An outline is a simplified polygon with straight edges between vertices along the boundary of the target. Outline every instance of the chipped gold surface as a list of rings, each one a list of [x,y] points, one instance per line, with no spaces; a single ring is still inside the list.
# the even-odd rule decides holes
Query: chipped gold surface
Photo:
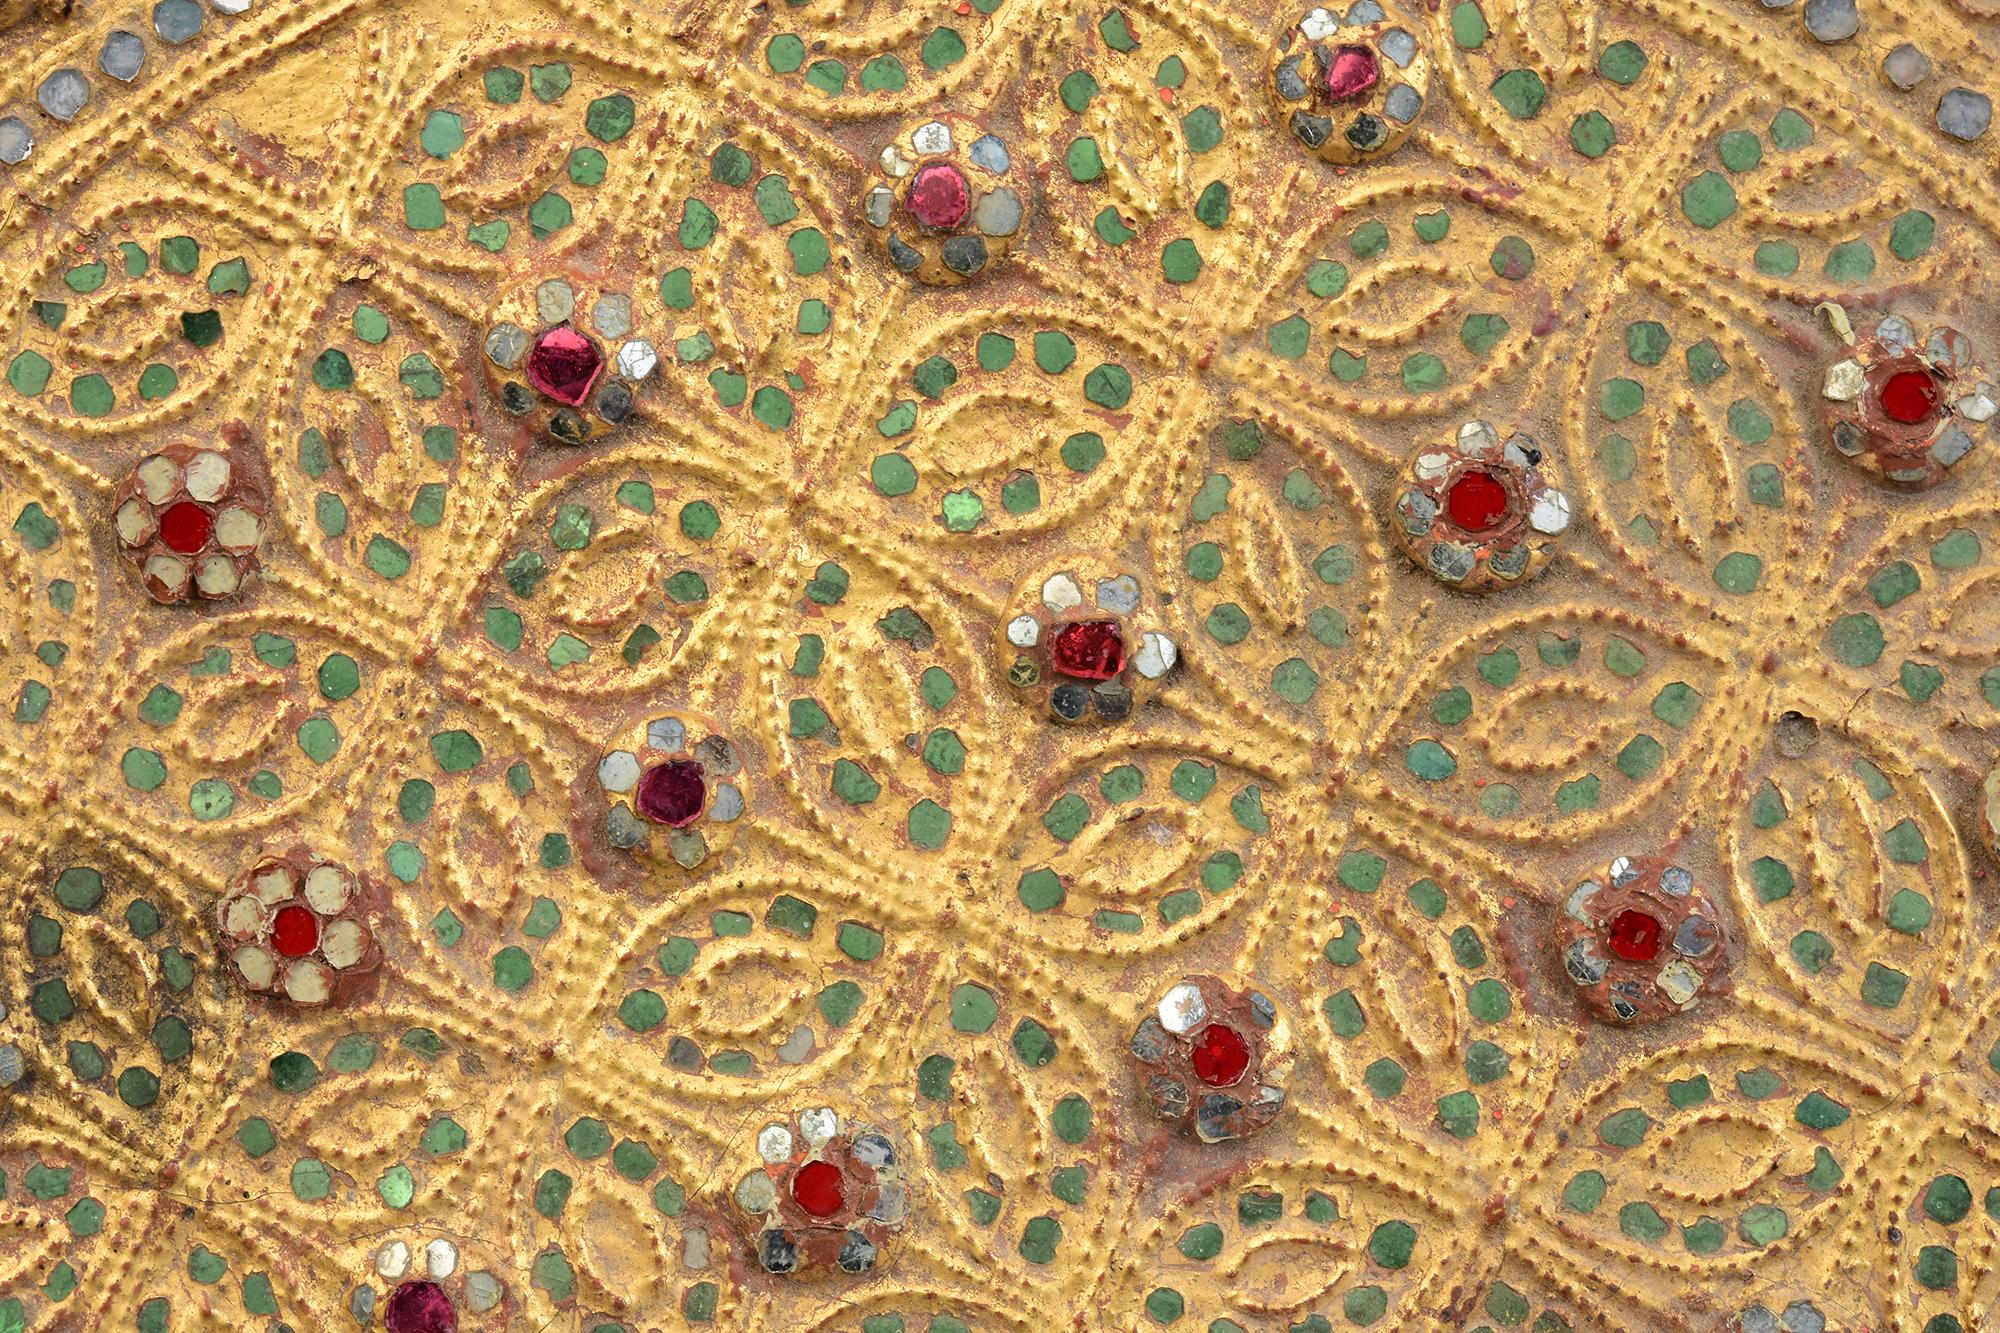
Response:
[[[80,0],[66,19],[6,4],[4,102],[38,141],[0,180],[4,353],[47,361],[45,388],[0,388],[0,565],[9,575],[0,689],[2,1043],[19,1044],[26,1078],[0,1094],[0,1328],[126,1330],[168,1301],[172,1329],[342,1330],[385,1245],[451,1241],[460,1329],[484,1329],[1017,1330],[1737,1329],[1742,1310],[1812,1301],[1835,1333],[1990,1328],[2000,1283],[1986,1192],[2000,1185],[1992,890],[2000,473],[1990,438],[1921,495],[1880,487],[1823,438],[1822,375],[1846,350],[1814,308],[1961,328],[1992,364],[1996,142],[1940,134],[1939,96],[1991,78],[1993,24],[1977,7],[1865,4],[1858,37],[1822,45],[1795,11],[1727,0],[1485,6],[1480,40],[1444,5],[1415,15],[1428,104],[1392,155],[1338,169],[1290,139],[1266,84],[1289,9],[1127,2],[1124,53],[1101,7],[852,2],[259,0],[169,49],[143,6]],[[1533,583],[1466,598],[1409,565],[1386,525],[1407,454],[1474,417],[1523,425],[1548,451],[1574,518]],[[732,1199],[765,1125],[823,1106],[905,1151],[911,1214],[875,1273],[762,1274]],[[1548,945],[1567,890],[1621,854],[1686,866],[1724,922],[1726,962],[1688,1013],[1625,1029],[1589,1017]],[[633,419],[574,448],[534,438],[499,408],[480,355],[490,318],[559,273],[627,291],[660,358]],[[894,273],[858,210],[884,141],[938,114],[1002,137],[1029,202],[1020,242],[973,282],[934,290]],[[1210,1145],[1154,1120],[1126,1041],[1168,985],[1204,974],[1244,979],[1272,997],[1290,1034],[1285,1110],[1251,1137]],[[301,845],[381,880],[370,991],[319,1010],[250,999],[231,983],[213,909],[247,866]],[[258,580],[215,607],[154,606],[117,553],[111,497],[132,464],[172,442],[220,443],[271,495]],[[1003,625],[1053,568],[1132,572],[1180,661],[1125,722],[1065,728],[1009,679]],[[742,751],[749,808],[697,868],[604,845],[593,766],[656,715],[701,719]],[[572,85],[494,103],[481,72],[563,62]],[[67,65],[87,73],[91,100],[68,126],[35,109],[43,78]],[[147,67],[130,87],[97,73],[115,28],[142,34]],[[717,179],[725,140],[786,183],[766,196]],[[670,1037],[745,1056],[749,1073],[672,1064]],[[603,140],[584,109],[613,94],[635,103],[632,131]],[[1903,41],[1936,67],[1908,94],[1880,72]],[[434,109],[462,113],[463,141],[440,158],[420,138]],[[1542,101],[1510,113],[1495,80],[1534,70]],[[65,869],[101,870],[102,901],[56,898]],[[933,72],[919,50],[949,24],[966,53]],[[177,316],[215,307],[226,332],[199,348]],[[318,1080],[285,1091],[271,1061],[305,1052]],[[1647,53],[1628,83],[1598,72],[1621,41]],[[905,496],[870,470],[899,450],[917,473]],[[1100,146],[1105,176],[1072,180],[1078,138]],[[1030,471],[1039,505],[1009,513],[1004,485]],[[199,264],[172,272],[159,242],[196,238]],[[473,1272],[505,1286],[492,1312],[471,1309]],[[117,1091],[129,1069],[160,1076],[157,1101]],[[530,548],[546,571],[522,594],[507,571]],[[797,74],[772,69],[782,33],[803,35]],[[1077,69],[1099,89],[1080,112],[1058,90]],[[828,59],[844,63],[839,97],[805,82]],[[137,387],[147,364],[177,372],[157,401]],[[981,337],[1013,340],[1012,361],[982,368]],[[466,232],[499,218],[512,228],[497,253]]]

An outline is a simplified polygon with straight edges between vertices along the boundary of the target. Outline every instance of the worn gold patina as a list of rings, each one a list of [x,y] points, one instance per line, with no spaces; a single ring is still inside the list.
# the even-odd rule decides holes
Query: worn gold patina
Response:
[[[10,578],[1,673],[0,1330],[445,1329],[860,1331],[1981,1330],[2000,1296],[2000,983],[1992,961],[2000,472],[1991,438],[1995,205],[1991,22],[1946,4],[1772,7],[1737,0],[1288,8],[1252,3],[229,0],[1,4],[0,566]],[[200,515],[222,474],[263,509],[258,552],[168,605],[141,586],[142,560],[220,548]],[[1531,462],[1567,502],[1536,520],[1533,577],[1489,577],[1506,544],[1434,525],[1522,499]],[[1532,446],[1462,498],[1398,499],[1467,421]],[[1827,301],[1880,365],[1917,357],[1939,404],[1890,428],[1860,400]],[[1919,490],[1836,446],[1828,421],[1864,412],[1928,452]],[[912,221],[903,171],[955,162],[971,193]],[[557,390],[529,383],[530,343],[559,323],[577,332]]]

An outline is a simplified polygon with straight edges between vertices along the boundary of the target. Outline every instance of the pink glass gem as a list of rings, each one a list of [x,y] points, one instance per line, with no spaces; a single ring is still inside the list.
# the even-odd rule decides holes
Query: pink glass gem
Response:
[[[932,230],[945,231],[959,226],[968,215],[970,204],[970,192],[967,180],[957,167],[943,161],[923,165],[915,174],[906,196],[906,206],[919,223]]]
[[[528,358],[527,373],[531,385],[545,396],[572,407],[581,406],[604,367],[603,357],[592,341],[566,324],[548,330],[539,337]]]
[[[641,778],[637,793],[639,814],[655,822],[679,829],[691,824],[701,815],[706,799],[706,788],[701,766],[692,760],[674,760],[652,767]]]
[[[1379,78],[1379,64],[1372,50],[1362,46],[1349,45],[1337,48],[1328,63],[1326,85],[1328,93],[1334,101],[1345,101],[1358,96],[1374,86]]]
[[[425,1280],[401,1283],[390,1295],[386,1303],[384,1326],[388,1333],[456,1333],[458,1326],[457,1313],[449,1297],[438,1284]]]

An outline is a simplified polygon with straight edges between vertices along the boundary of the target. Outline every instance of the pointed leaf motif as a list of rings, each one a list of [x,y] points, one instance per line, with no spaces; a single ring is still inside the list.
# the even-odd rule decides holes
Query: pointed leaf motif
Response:
[[[1882,1226],[1851,1229],[1856,1250],[1866,1254],[1874,1272],[1897,1271],[1899,1282],[1880,1284],[1891,1308],[1918,1327],[1951,1328],[1939,1318],[1959,1320],[1961,1329],[1978,1328],[2000,1300],[2000,1275],[1977,1239],[2000,1215],[2000,1144],[1989,1121],[1967,1131],[1945,1129],[1914,1115],[1883,1127],[1879,1155],[1859,1171],[1857,1185],[1879,1201],[1880,1216],[1894,1220],[1895,1235]]]
[[[810,157],[798,151],[791,126],[776,127],[748,109],[740,116],[683,128],[694,148],[675,159],[659,204],[669,234],[663,257],[650,249],[637,303],[650,325],[669,331],[658,346],[662,376],[689,403],[754,449],[778,439],[809,450],[817,445],[810,432],[794,426],[813,419],[819,399],[846,374],[835,349],[853,345],[843,334],[861,317],[864,290],[855,272],[853,203],[831,191]]]
[[[1291,201],[1289,223],[1266,268],[1237,359],[1247,380],[1268,398],[1327,413],[1317,428],[1377,459],[1401,463],[1408,435],[1370,426],[1366,418],[1397,419],[1449,410],[1476,416],[1490,411],[1495,390],[1510,381],[1540,374],[1544,345],[1586,252],[1531,201],[1512,192],[1470,197],[1454,179],[1422,177],[1408,181],[1312,181]]]
[[[1739,72],[1728,65],[1681,60],[1676,45],[1659,27],[1567,4],[1522,10],[1484,0],[1456,0],[1438,11],[1441,22],[1433,37],[1444,82],[1475,131],[1469,141],[1449,144],[1453,156],[1510,157],[1524,174],[1549,182],[1536,202],[1586,230],[1602,226],[1599,210],[1621,230],[1633,205],[1624,195],[1651,186],[1658,154],[1685,131],[1676,107],[1709,100]],[[1727,58],[1729,48],[1704,43],[1704,54]]]
[[[1897,746],[1951,753],[1950,763],[1976,773],[1991,764],[1991,752],[1980,736],[2000,708],[2000,634],[1985,611],[1993,593],[2000,531],[1990,500],[1977,496],[1956,497],[1907,517],[1887,516],[1879,528],[1864,515],[1853,526],[1854,542],[1832,562],[1805,647],[1810,659],[1840,682],[1842,689],[1865,699],[1871,715],[1897,736]]]
[[[0,644],[0,731],[18,753],[31,753],[62,728],[84,725],[77,704],[91,688],[83,678],[93,657],[100,601],[105,595],[91,552],[93,532],[103,498],[80,499],[51,476],[10,466],[0,474],[0,521],[8,530],[0,536],[0,571],[12,600]],[[49,459],[42,464],[51,471],[73,472],[67,460]],[[134,583],[124,594],[135,601],[145,598]],[[108,497],[108,484],[98,493]]]
[[[1514,1126],[1539,1116],[1553,1087],[1552,1038],[1538,1031],[1518,962],[1538,944],[1482,883],[1484,877],[1434,847],[1426,860],[1367,818],[1323,870],[1304,879],[1318,886],[1308,918],[1322,923],[1318,931],[1288,933],[1300,982],[1294,1006],[1314,1035],[1308,1044],[1353,1113],[1369,1124],[1370,1139],[1434,1157],[1501,1159],[1513,1151]]]
[[[477,1311],[496,1290],[518,1304],[527,1286],[526,1242],[503,1211],[479,1228],[465,1229],[458,1182],[466,1172],[512,1171],[530,1157],[533,1129],[546,1106],[547,1093],[507,1079],[451,1091],[440,1086],[434,1061],[451,1060],[477,1070],[510,1060],[519,1048],[501,1041],[460,1043],[393,1011],[356,1020],[352,1013],[289,1024],[252,1048],[259,1076],[244,1085],[225,1118],[204,1128],[205,1152],[187,1166],[192,1184],[238,1195],[250,1226],[198,1238],[213,1260],[187,1263],[188,1241],[151,1244],[194,1281],[184,1292],[164,1273],[139,1284],[142,1298],[160,1296],[175,1310],[200,1299],[203,1291],[255,1314],[275,1299],[285,1310],[298,1308],[313,1290],[338,1291],[342,1301],[372,1302],[376,1312],[404,1282],[429,1279],[443,1288],[462,1315]],[[315,1247],[303,1244],[335,1209],[366,1210],[375,1222],[366,1232]]]
[[[29,279],[32,298],[15,305],[2,336],[9,346],[4,393],[25,418],[48,430],[92,438],[182,420],[226,385],[226,377],[257,360],[265,344],[257,331],[279,323],[281,237],[273,226],[189,201],[173,208],[118,203],[75,221],[76,244],[43,243],[37,272]]]
[[[227,1046],[240,1038],[239,1015],[208,1002],[216,971],[208,924],[181,905],[179,886],[163,880],[157,867],[118,840],[66,841],[50,845],[20,878],[34,888],[24,915],[23,984],[13,998],[28,1025],[16,1039],[25,1070],[61,1092],[72,1116],[77,1107],[90,1107],[91,1127],[74,1143],[107,1168],[124,1172],[142,1158],[149,1133],[187,1133],[207,1113],[201,1097],[192,1095],[224,1067]]]
[[[1733,619],[1753,617],[1761,601],[1783,593],[1794,564],[1786,558],[1812,505],[1813,467],[1799,441],[1818,437],[1764,358],[1766,352],[1683,293],[1621,277],[1607,288],[1589,317],[1592,354],[1577,361],[1565,387],[1564,464],[1585,523],[1614,554],[1626,582],[1666,586]]]
[[[1795,710],[1787,710],[1743,774],[1735,816],[1725,832],[1722,851],[1737,905],[1775,1002],[1823,1015],[1847,1039],[1891,1048],[1923,1038],[1937,1015],[1967,945],[1968,869],[1954,822],[1928,777],[1910,758]]]
[[[473,590],[457,635],[468,656],[496,667],[534,691],[553,691],[578,700],[603,700],[658,689],[697,663],[728,655],[735,636],[731,624],[746,606],[760,603],[766,579],[749,556],[763,534],[755,489],[745,498],[742,480],[681,451],[638,441],[564,468],[514,499],[514,515],[496,528],[498,563]]]
[[[355,867],[383,878],[411,962],[395,976],[393,985],[454,1019],[483,1024],[496,1000],[531,1016],[552,1012],[580,976],[597,977],[601,963],[576,930],[562,931],[561,903],[579,910],[596,898],[585,898],[573,786],[592,760],[559,729],[542,730],[543,718],[505,683],[481,679],[480,700],[510,699],[505,717],[486,707],[432,699],[428,708],[376,726],[382,749],[370,767],[368,861]],[[467,675],[448,672],[447,698]]]
[[[700,1182],[691,1176],[700,1158],[651,1125],[626,1120],[622,1107],[599,1105],[600,1098],[588,1096],[558,1101],[537,1120],[521,1150],[525,1161],[514,1217],[530,1253],[557,1250],[574,1274],[575,1300],[592,1307],[630,1305],[644,1299],[660,1299],[661,1274],[674,1272],[686,1257],[699,1257],[710,1244],[722,1250],[732,1238],[720,1228],[710,1231],[689,1191]],[[687,1301],[695,1283],[673,1283],[676,1300]],[[710,1280],[705,1300],[714,1301],[717,1288]]]
[[[459,324],[440,320],[436,307],[387,280],[338,287],[312,326],[299,332],[297,363],[285,368],[292,390],[273,401],[262,428],[275,490],[271,527],[284,527],[312,570],[381,607],[399,604],[406,593],[438,608],[465,578],[443,555],[491,519],[483,472],[497,465],[465,414],[467,367]]]
[[[1021,9],[998,0],[977,0],[935,11],[917,11],[883,0],[865,0],[835,14],[804,16],[786,10],[754,11],[750,22],[728,36],[736,64],[734,83],[752,90],[756,100],[820,122],[920,112],[978,82],[971,100],[1008,79],[1014,57],[1008,38],[1019,38]]]
[[[675,1265],[675,1250],[684,1250],[689,1229],[662,1215],[651,1200],[648,1185],[675,1183],[656,1172],[639,1173],[652,1149],[635,1138],[623,1138],[613,1151],[621,1154],[621,1164],[606,1163],[584,1174],[568,1201],[571,1223],[561,1229],[564,1253],[572,1257],[578,1276],[581,1301],[618,1307],[633,1305],[649,1296],[659,1269]]]
[[[1087,1024],[1105,1019],[1051,1002],[1063,989],[1055,974],[1030,958],[997,969],[968,949],[932,975],[897,1066],[902,1087],[915,1090],[904,1116],[921,1137],[918,1178],[933,1206],[914,1242],[935,1255],[974,1256],[1028,1300],[1049,1272],[1096,1273],[1113,1257],[1109,1249],[1119,1220],[1128,1215],[1137,1187],[1137,1173],[1115,1124],[1127,1112],[1123,1070],[1105,1069],[1085,1035]]]
[[[362,1036],[343,1045],[337,1040],[324,1049],[305,1052],[320,1072],[309,1089],[288,1094],[287,1114],[276,1121],[288,1140],[336,1175],[344,1176],[365,1187],[378,1179],[397,1162],[406,1145],[416,1145],[433,1117],[420,1101],[383,1105],[379,1084],[362,1076],[385,1057],[378,1037]],[[427,1185],[431,1173],[421,1163],[416,1171],[419,1182]],[[365,1069],[351,1068],[366,1062]]]
[[[16,1300],[30,1302],[25,1308],[79,1317],[95,1327],[143,1326],[175,1309],[196,1309],[204,1299],[247,1311],[273,1308],[275,1272],[281,1281],[295,1252],[285,1247],[305,1240],[303,1230],[260,1217],[263,1230],[247,1243],[222,1228],[190,1220],[176,1210],[142,1206],[118,1206],[121,1201],[85,1196],[49,1200],[52,1241],[48,1255],[9,1286],[20,1295],[0,1300],[0,1328],[27,1327],[7,1317]],[[131,1280],[115,1289],[89,1280],[116,1264]]]
[[[1000,842],[1010,858],[998,868],[992,888],[998,895],[987,910],[1033,933],[1040,947],[1096,955],[1130,956],[1175,948],[1260,900],[1285,878],[1280,845],[1299,815],[1278,800],[1270,780],[1193,744],[1168,750],[1111,733],[1098,745],[1073,753],[1024,791]]]
[[[51,1143],[38,1147],[12,1146],[4,1158],[17,1207],[35,1228],[0,1267],[0,1278],[11,1292],[23,1293],[11,1300],[31,1299],[35,1288],[47,1283],[68,1294],[78,1274],[71,1255],[86,1263],[120,1242],[132,1243],[134,1210],[116,1207],[103,1175],[92,1171],[93,1159],[70,1146]],[[0,1305],[0,1327],[25,1328],[20,1318],[5,1319],[6,1305]]]
[[[1576,606],[1559,615],[1505,616],[1464,635],[1410,673],[1392,723],[1371,746],[1379,783],[1401,803],[1490,837],[1527,837],[1555,828],[1572,838],[1616,826],[1698,776],[1715,740],[1720,658],[1695,642],[1680,643],[1657,625],[1622,611]]]
[[[917,960],[902,946],[903,931],[862,909],[841,885],[763,887],[710,881],[676,895],[669,906],[650,913],[630,939],[626,963],[605,980],[600,996],[606,1058],[649,1072],[639,1077],[655,1092],[696,1098],[770,1096],[792,1089],[807,1097],[841,1077],[839,1067],[864,1058],[868,1039],[897,1012],[894,997]]]
[[[1545,1125],[1523,1205],[1533,1224],[1554,1232],[1553,1247],[1588,1263],[1600,1275],[1672,1262],[1698,1272],[1775,1271],[1769,1258],[1836,1241],[1848,1177],[1868,1160],[1871,1116],[1882,1108],[1887,1092],[1840,1061],[1717,1034],[1632,1062],[1586,1089]],[[1636,1300],[1659,1302],[1658,1288],[1627,1282],[1621,1289]]]
[[[2000,533],[1984,452],[1920,500],[1846,471],[1824,436],[1825,298],[1988,334],[1968,286],[1996,220],[1971,26],[1869,10],[1860,43],[1840,46],[1846,2],[1608,9],[1592,0],[1268,3],[609,0],[595,7],[478,6],[171,0],[124,8],[0,0],[19,114],[0,118],[0,251],[18,298],[0,308],[0,569],[13,577],[0,675],[0,872],[14,885],[0,1036],[0,1330],[387,1327],[421,1275],[465,1328],[660,1325],[838,1333],[1383,1329],[1966,1333],[2000,1311],[2000,965],[1985,896],[2000,658],[1988,559]],[[1533,432],[1576,517],[1540,583],[1476,603],[1408,568],[1384,538],[1410,451],[1470,417]],[[772,1281],[733,1224],[765,1130],[833,1107],[894,1134],[913,1188],[894,1264],[862,1280]],[[1716,901],[1724,943],[1698,1009],[1620,1034],[1583,1019],[1551,943],[1566,888],[1614,854],[1668,849]],[[309,841],[371,878],[382,956],[364,1006],[287,1009],[229,984],[216,897],[270,849]],[[158,605],[117,561],[120,476],[162,448],[214,446],[270,495],[263,570],[237,601]],[[1287,1036],[1280,1116],[1237,1144],[1196,1141],[1132,1038],[1174,979],[1228,972],[1261,989]],[[1272,98],[1291,32],[1370,42],[1436,105],[1366,167],[1318,160]],[[985,286],[919,291],[870,187],[948,122],[955,152],[1007,163],[989,267],[936,263]],[[743,785],[699,858],[640,857],[610,835],[619,746],[699,716]],[[569,361],[539,379],[596,413],[588,434],[506,394],[519,350],[564,324]],[[1113,568],[1060,581],[1059,537]],[[1222,1024],[1186,1063],[1237,1058]]]
[[[1025,1333],[1036,1326],[1036,1311],[1022,1303],[1021,1294],[1002,1291],[974,1295],[953,1287],[941,1278],[935,1288],[922,1287],[904,1277],[901,1265],[888,1281],[886,1290],[875,1289],[882,1284],[871,1284],[871,1289],[836,1311],[819,1314],[812,1324],[805,1326],[812,1333],[844,1333],[844,1327],[854,1319],[902,1320],[906,1328],[955,1333],[962,1328],[969,1333],[990,1333],[1002,1329]]]
[[[1217,421],[1206,433],[1208,449],[1191,457],[1172,479],[1168,500],[1178,521],[1162,528],[1158,567],[1172,572],[1173,603],[1184,619],[1176,635],[1189,674],[1285,734],[1320,734],[1341,681],[1374,652],[1380,632],[1378,612],[1390,555],[1354,477],[1318,441],[1301,439],[1297,428],[1276,418],[1253,415]]]
[[[1886,303],[1897,289],[1922,288],[1973,257],[1974,237],[1955,210],[1927,200],[1930,190],[1913,187],[1917,164],[1883,143],[1871,153],[1852,140],[1836,140],[1798,108],[1791,90],[1758,85],[1737,94],[1701,123],[1702,136],[1679,173],[1655,178],[1662,194],[1653,207],[1662,230],[1715,280],[1754,283],[1759,296],[1808,306],[1829,296],[1864,305]]]
[[[1230,273],[1243,268],[1243,241],[1263,200],[1247,187],[1267,154],[1269,137],[1256,124],[1264,108],[1249,104],[1241,81],[1215,44],[1230,31],[1228,25],[1207,25],[1155,6],[1095,9],[1088,20],[1045,49],[1023,118],[1055,159],[1048,190],[1049,225],[1058,241],[1092,263],[1096,276],[1130,299],[1154,308],[1176,308],[1168,317],[1178,324],[1211,322],[1219,311],[1189,303],[1226,292]]]
[[[517,43],[504,50],[464,48],[431,87],[408,99],[407,110],[389,130],[406,149],[384,172],[370,221],[393,258],[435,265],[442,237],[449,270],[492,274],[568,239],[571,229],[615,212],[605,201],[630,195],[619,188],[637,145],[649,139],[651,81],[624,59],[591,50],[579,39],[554,48]]]
[[[1443,1202],[1422,1182],[1380,1175],[1377,1166],[1333,1160],[1273,1160],[1237,1166],[1185,1197],[1168,1197],[1152,1216],[1139,1223],[1114,1273],[1124,1324],[1135,1328],[1187,1318],[1197,1327],[1273,1330],[1371,1325],[1435,1307],[1448,1283],[1461,1277],[1445,1259]],[[1454,1263],[1477,1262],[1477,1256],[1461,1255]]]
[[[1521,1327],[1536,1333],[1613,1333],[1616,1329],[1634,1326],[1649,1317],[1642,1306],[1629,1302],[1621,1290],[1607,1289],[1586,1266],[1559,1265],[1559,1258],[1541,1247],[1522,1246],[1525,1257],[1496,1256],[1495,1272],[1483,1281],[1462,1281],[1455,1293],[1459,1300],[1454,1308],[1464,1310],[1459,1326],[1467,1329]]]
[[[1142,458],[1151,441],[1177,434],[1189,418],[1189,394],[1157,350],[1103,327],[1083,324],[1051,307],[943,319],[924,314],[921,325],[891,326],[911,347],[880,386],[857,404],[862,427],[840,453],[828,453],[833,485],[864,497],[872,509],[907,539],[962,547],[1052,530],[1119,495],[1143,493],[1161,483]]]
[[[799,550],[786,564],[770,595],[754,700],[745,703],[782,767],[781,783],[826,846],[870,863],[884,845],[961,863],[994,837],[986,813],[1001,784],[994,778],[1005,756],[967,741],[994,734],[995,710],[1004,704],[985,646],[957,608],[905,567],[846,540],[827,543],[823,560]]]
[[[119,679],[119,696],[78,742],[99,757],[91,778],[117,809],[183,836],[199,836],[206,825],[220,829],[259,825],[306,810],[380,743],[385,703],[398,676],[382,653],[394,643],[329,633],[314,617],[250,613],[201,623],[134,651]]]

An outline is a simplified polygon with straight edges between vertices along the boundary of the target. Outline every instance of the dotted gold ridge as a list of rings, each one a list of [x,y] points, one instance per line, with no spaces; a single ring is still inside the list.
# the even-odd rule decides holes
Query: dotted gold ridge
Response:
[[[449,1240],[460,1329],[862,1333],[1429,1330],[1956,1333],[1990,1326],[2000,1295],[2000,978],[1991,952],[2000,472],[1985,425],[1939,487],[1916,494],[1878,485],[1824,439],[1823,371],[1845,353],[1837,317],[1959,328],[1992,366],[1998,137],[1948,135],[1939,105],[1994,95],[1991,19],[1976,6],[1863,4],[1849,38],[1836,0],[1567,5],[1455,0],[1405,15],[1427,73],[1423,110],[1393,151],[1337,168],[1294,141],[1268,88],[1276,42],[1311,5],[693,0],[167,2],[201,31],[169,45],[142,6],[0,4],[0,104],[36,141],[0,183],[0,870],[1,1086],[0,1331],[382,1328],[381,1247]],[[1410,565],[1386,527],[1407,458],[1476,417],[1538,440],[1572,516],[1534,580],[1469,598]],[[1664,855],[1693,874],[1723,923],[1725,959],[1688,1012],[1622,1029],[1589,1017],[1551,944],[1568,889],[1620,858]],[[873,1273],[762,1273],[734,1187],[758,1163],[758,1130],[824,1108],[895,1143],[911,1210]],[[632,296],[632,327],[659,355],[630,419],[575,446],[531,436],[487,384],[486,329],[552,275]],[[925,289],[895,273],[859,209],[882,145],[935,118],[1003,140],[1026,215],[1015,244],[963,285]],[[1156,1119],[1129,1039],[1170,985],[1199,975],[1269,995],[1287,1035],[1283,1112],[1249,1137],[1207,1146]],[[1069,728],[1010,680],[1004,623],[1053,569],[1129,571],[1180,660],[1123,721]],[[154,606],[118,555],[112,495],[136,461],[173,442],[220,448],[270,502],[257,577],[215,605]],[[324,1009],[253,999],[233,984],[214,906],[249,865],[297,846],[356,870],[381,966]],[[746,766],[743,815],[692,870],[607,844],[598,757],[669,715],[727,735]],[[67,124],[35,99],[67,67],[91,92]],[[97,65],[114,28],[145,46],[129,86]],[[1883,63],[1908,42],[1931,72],[1901,92]]]

